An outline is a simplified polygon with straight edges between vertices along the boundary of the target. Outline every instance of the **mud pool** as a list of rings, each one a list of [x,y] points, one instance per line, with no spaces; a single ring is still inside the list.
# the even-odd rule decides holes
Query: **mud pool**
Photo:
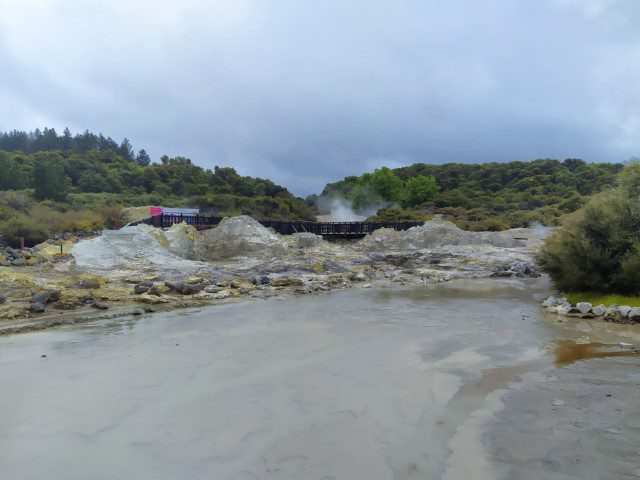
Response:
[[[172,312],[79,325],[0,338],[0,477],[18,479],[111,479],[115,478],[192,479],[281,479],[640,478],[640,357],[616,351],[619,341],[640,344],[640,327],[545,316],[538,303],[550,287],[542,280],[512,280],[484,279],[406,288],[345,290],[309,296],[253,301],[185,312]]]

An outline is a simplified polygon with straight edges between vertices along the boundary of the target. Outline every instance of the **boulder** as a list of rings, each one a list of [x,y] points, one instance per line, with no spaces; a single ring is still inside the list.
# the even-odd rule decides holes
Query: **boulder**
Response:
[[[4,304],[6,301],[6,297],[5,295],[0,293],[0,304]]]
[[[181,292],[184,286],[184,282],[165,281],[165,286],[171,291]]]
[[[43,290],[43,291],[38,292],[33,295],[30,300],[30,303],[39,303],[43,305],[47,304],[50,300],[50,296],[49,292]]]
[[[592,309],[592,312],[595,314],[593,315],[599,316],[603,315],[606,313],[607,309],[602,303],[601,305],[597,306]]]
[[[640,307],[633,307],[629,312],[628,317],[631,321],[636,322],[640,322]]]
[[[30,305],[30,310],[35,313],[40,313],[45,311],[45,305],[39,302],[32,302]]]
[[[108,309],[109,307],[108,303],[104,302],[96,301],[91,305],[95,308],[100,309]]]
[[[572,308],[570,304],[566,303],[557,307],[557,314],[562,315],[566,315],[570,312]]]
[[[231,296],[231,292],[230,291],[225,289],[212,294],[212,298],[217,299],[222,299],[227,298]]]
[[[25,259],[21,258],[19,258],[12,260],[11,263],[12,266],[26,266],[27,263]]]
[[[134,308],[131,312],[132,315],[137,315],[135,316],[142,315],[146,312],[143,309],[139,308]]]
[[[629,316],[629,312],[633,309],[631,307],[627,306],[621,306],[617,308],[622,317],[627,317]]]
[[[204,289],[204,285],[200,284],[184,284],[182,288],[181,293],[185,295],[190,295],[195,294],[203,290]]]
[[[549,313],[557,313],[557,311],[558,307],[554,305],[550,305],[546,307],[546,311]]]
[[[150,286],[146,285],[144,285],[140,283],[141,284],[136,284],[134,287],[134,293],[139,295],[140,294],[146,293],[150,288]]]
[[[159,287],[155,286],[153,286],[147,290],[147,293],[150,295],[158,296],[158,297],[162,296],[162,293]]]
[[[578,302],[576,306],[577,309],[580,313],[585,314],[589,313],[593,307],[592,303],[586,302]]]
[[[554,296],[550,296],[545,300],[543,301],[542,305],[543,307],[547,307],[556,305],[556,300]]]

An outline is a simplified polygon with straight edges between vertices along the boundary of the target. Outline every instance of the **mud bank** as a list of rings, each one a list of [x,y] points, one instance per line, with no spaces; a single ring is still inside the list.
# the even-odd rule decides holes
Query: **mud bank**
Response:
[[[597,356],[599,347],[586,354],[568,354],[571,344],[593,343],[612,351],[620,341],[640,342],[639,326],[570,319],[558,323],[538,307],[549,286],[544,278],[455,280],[444,284],[330,292],[325,295],[255,301],[91,323],[2,338],[0,382],[8,387],[0,398],[0,470],[9,478],[83,479],[88,478],[296,479],[303,478],[371,479],[632,478],[638,477],[637,448],[640,442],[639,356]]]
[[[69,256],[27,269],[12,267],[0,267],[0,333],[5,326],[11,333],[26,319],[30,319],[30,329],[52,325],[50,315],[65,315],[86,308],[163,310],[218,303],[241,298],[267,298],[285,293],[304,294],[376,284],[431,284],[459,278],[538,276],[532,257],[540,240],[532,229],[492,233],[475,233],[462,231],[449,222],[432,221],[404,232],[382,229],[359,241],[325,242],[319,236],[303,233],[283,237],[267,229],[249,217],[234,217],[225,220],[212,231],[198,232],[185,224],[177,225],[166,231],[143,225],[104,232],[98,237],[74,244]]]

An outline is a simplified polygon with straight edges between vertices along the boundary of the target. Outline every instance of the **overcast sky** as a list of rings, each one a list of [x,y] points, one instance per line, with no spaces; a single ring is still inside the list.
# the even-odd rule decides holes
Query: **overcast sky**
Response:
[[[180,0],[0,0],[0,130],[69,126],[74,131],[89,129],[118,139],[128,137],[136,149],[144,147],[156,161],[162,154],[188,156],[201,166],[232,165],[242,174],[270,178],[300,195],[320,191],[326,182],[384,165],[397,166],[415,163],[478,162],[577,157],[592,161],[621,161],[640,154],[640,1],[636,0],[392,0]]]

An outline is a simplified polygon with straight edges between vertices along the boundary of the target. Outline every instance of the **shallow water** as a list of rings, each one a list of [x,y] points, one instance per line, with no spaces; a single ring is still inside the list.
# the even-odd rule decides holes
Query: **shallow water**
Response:
[[[543,314],[538,302],[549,289],[543,281],[470,280],[419,288],[355,290],[318,295],[219,306],[199,311],[166,313],[0,338],[0,478],[97,479],[129,478],[192,479],[591,478],[637,478],[640,473],[640,360],[637,356],[567,357],[567,341],[640,344],[640,328],[579,320],[560,322]]]

